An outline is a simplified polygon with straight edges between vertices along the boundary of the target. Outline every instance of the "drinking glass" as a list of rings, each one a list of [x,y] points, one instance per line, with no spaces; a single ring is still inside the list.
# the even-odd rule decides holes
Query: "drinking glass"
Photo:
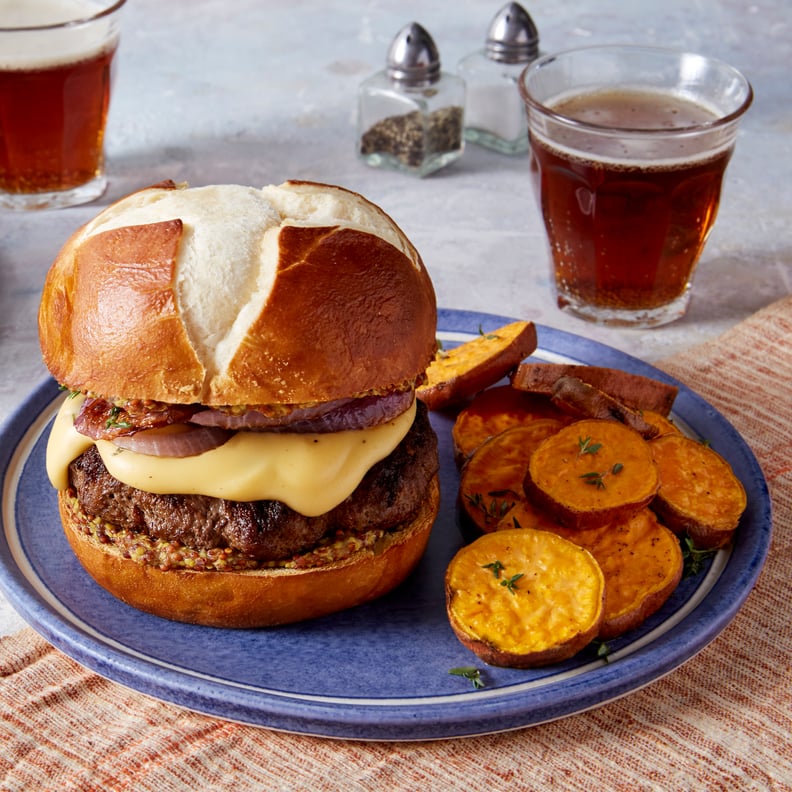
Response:
[[[99,197],[106,188],[104,161],[104,137],[111,90],[113,62],[119,38],[120,14],[126,0],[0,0],[0,207],[19,210],[63,207],[89,202]]]
[[[576,49],[542,57],[523,70],[518,85],[527,108],[532,158],[532,173],[550,247],[558,306],[583,319],[607,325],[654,327],[680,318],[688,307],[694,270],[717,215],[724,173],[734,148],[738,124],[752,101],[752,87],[741,73],[724,62],[697,54],[637,46],[605,46]]]

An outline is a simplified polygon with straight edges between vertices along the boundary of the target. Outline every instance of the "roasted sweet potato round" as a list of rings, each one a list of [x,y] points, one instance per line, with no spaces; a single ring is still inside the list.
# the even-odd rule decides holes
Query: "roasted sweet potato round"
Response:
[[[578,529],[596,527],[618,520],[626,520],[650,503],[659,487],[659,477],[648,443],[635,431],[620,423],[606,420],[591,419],[572,423],[542,442],[531,457],[524,484],[527,495],[565,526]]]
[[[508,385],[492,387],[481,392],[457,415],[452,431],[452,436],[455,459],[460,468],[466,460],[485,440],[515,425],[521,425],[540,418],[550,418],[559,422],[559,427],[573,420],[550,402],[548,397],[519,391]]]
[[[490,438],[477,448],[464,465],[460,475],[459,506],[464,516],[480,530],[486,532],[492,531],[501,519],[517,504],[525,500],[523,482],[530,457],[541,442],[560,428],[560,423],[553,419],[538,419],[524,425],[512,427]]]
[[[597,635],[603,615],[604,579],[599,565],[587,550],[553,533],[531,529],[512,529],[486,534],[460,550],[448,566],[445,581],[447,612],[451,626],[461,643],[490,665],[526,668],[562,661],[577,653]]]
[[[558,528],[559,534],[587,549],[598,562],[605,578],[605,599],[603,620],[598,637],[604,640],[612,639],[641,624],[664,604],[676,588],[682,576],[683,558],[678,539],[669,529],[660,524],[650,509],[643,509],[627,521],[619,522],[596,528],[579,530]]]
[[[680,430],[671,419],[657,412],[650,410],[644,410],[641,414],[647,423],[655,426],[658,430],[655,437],[659,437],[666,434],[681,434]]]
[[[664,523],[676,533],[688,535],[696,547],[706,549],[722,547],[730,541],[747,503],[745,489],[725,459],[712,449],[693,439],[682,435],[669,434],[652,440],[649,444],[659,471],[660,487],[651,507]]]

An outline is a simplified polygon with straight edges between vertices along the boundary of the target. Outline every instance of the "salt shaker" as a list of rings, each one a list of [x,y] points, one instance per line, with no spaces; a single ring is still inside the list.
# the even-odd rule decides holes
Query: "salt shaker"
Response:
[[[539,37],[535,24],[526,10],[518,3],[512,1],[499,10],[491,22],[484,47],[463,58],[458,65],[458,74],[465,80],[467,87],[467,99],[464,135],[467,140],[506,154],[519,154],[528,150],[528,137],[526,112],[517,87],[518,78],[526,65],[537,57],[539,52]]]
[[[464,146],[465,81],[456,74],[442,72],[438,50],[430,34],[420,25],[414,22],[402,28],[393,40],[388,51],[385,69],[371,76],[360,85],[358,100],[358,154],[370,166],[394,169],[422,177],[447,165],[461,156]]]

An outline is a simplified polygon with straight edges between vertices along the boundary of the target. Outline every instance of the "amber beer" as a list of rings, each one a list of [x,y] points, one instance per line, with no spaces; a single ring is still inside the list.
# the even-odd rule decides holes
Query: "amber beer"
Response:
[[[535,138],[533,152],[536,161],[541,206],[553,259],[559,305],[578,302],[606,310],[645,310],[667,305],[684,294],[717,213],[724,171],[731,155],[731,145],[714,153],[686,152],[684,140],[675,139],[661,143],[648,161],[634,162],[620,159],[617,139],[602,155],[602,142],[576,139],[574,152],[564,146],[563,135],[551,142]],[[710,122],[716,117],[705,108],[672,95],[622,91],[581,94],[550,106],[553,111],[579,121],[615,128],[648,129],[679,128]]]
[[[581,47],[541,57],[527,65],[517,85],[526,106],[532,155],[532,171],[550,247],[558,306],[579,318],[607,325],[654,327],[676,320],[685,314],[691,297],[692,276],[718,211],[723,175],[734,148],[739,122],[753,100],[751,85],[738,70],[712,57],[662,48],[624,45]]]
[[[110,92],[110,72],[114,49],[77,62],[61,64],[47,68],[24,70],[0,70],[0,114],[4,118],[0,151],[0,189],[10,193],[32,193],[64,190],[84,184],[101,173],[103,164],[103,139]]]
[[[110,98],[112,67],[118,40],[117,28],[111,14],[91,18],[102,8],[113,6],[112,2],[97,3],[92,0],[54,0],[25,4],[0,0],[0,196],[4,205],[20,208],[78,203],[98,197],[104,189],[104,135]],[[85,21],[66,24],[75,19]]]

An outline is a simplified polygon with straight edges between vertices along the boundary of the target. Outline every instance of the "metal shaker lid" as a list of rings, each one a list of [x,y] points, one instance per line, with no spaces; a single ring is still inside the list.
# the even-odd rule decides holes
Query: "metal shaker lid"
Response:
[[[419,87],[434,84],[440,79],[441,73],[439,53],[434,41],[429,33],[419,23],[413,22],[401,29],[391,43],[387,57],[387,76],[406,87]]]
[[[486,57],[499,62],[510,63],[528,62],[535,59],[539,53],[539,37],[537,29],[532,19],[528,13],[519,3],[511,2],[504,6],[494,17],[489,28],[486,43]]]

